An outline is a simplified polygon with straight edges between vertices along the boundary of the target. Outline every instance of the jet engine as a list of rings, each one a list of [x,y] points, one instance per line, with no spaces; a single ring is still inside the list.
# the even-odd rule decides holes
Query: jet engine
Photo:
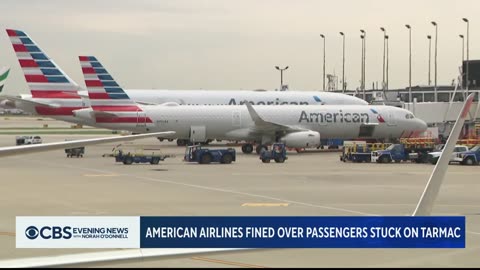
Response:
[[[298,132],[290,133],[280,138],[280,142],[284,143],[287,147],[296,148],[309,148],[316,147],[320,146],[320,134],[319,132],[308,130],[310,131],[302,131]]]
[[[93,116],[93,110],[90,108],[83,108],[85,109],[80,109],[72,111],[73,116],[77,118],[88,120],[90,120],[94,119]]]

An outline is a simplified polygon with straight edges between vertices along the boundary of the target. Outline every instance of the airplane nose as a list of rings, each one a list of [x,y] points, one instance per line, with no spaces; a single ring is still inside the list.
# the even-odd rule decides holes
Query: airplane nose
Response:
[[[426,131],[428,127],[427,123],[424,121],[420,119],[417,119],[418,125],[418,129],[422,131]]]

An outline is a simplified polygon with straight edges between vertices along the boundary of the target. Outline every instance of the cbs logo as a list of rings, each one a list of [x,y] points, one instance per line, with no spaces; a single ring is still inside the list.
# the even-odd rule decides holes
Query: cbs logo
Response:
[[[39,237],[39,236],[43,239],[70,239],[72,236],[71,227],[67,226],[63,227],[57,226],[47,226],[41,227],[39,230],[37,227],[33,226],[28,226],[25,231],[25,235],[28,239],[33,240]]]

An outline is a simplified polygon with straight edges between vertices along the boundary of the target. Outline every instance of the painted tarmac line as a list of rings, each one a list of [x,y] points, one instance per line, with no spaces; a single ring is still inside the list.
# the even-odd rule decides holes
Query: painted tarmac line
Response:
[[[216,259],[212,259],[203,257],[193,257],[190,259],[195,260],[196,260],[214,263],[233,266],[251,268],[265,268],[267,267],[263,266],[248,264],[230,261],[220,260]]]
[[[242,207],[285,207],[289,205],[289,203],[246,203],[242,204]]]

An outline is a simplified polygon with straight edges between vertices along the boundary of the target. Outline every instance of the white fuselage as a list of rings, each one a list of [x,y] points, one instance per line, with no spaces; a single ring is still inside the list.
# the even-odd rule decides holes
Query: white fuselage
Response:
[[[331,105],[296,105],[270,106],[258,105],[253,107],[260,117],[265,121],[280,125],[301,129],[316,131],[320,133],[321,138],[336,138],[341,139],[364,138],[397,138],[417,132],[425,132],[427,125],[421,120],[414,117],[409,111],[399,108],[388,106],[376,106],[354,105],[347,106]],[[112,129],[127,130],[140,133],[144,132],[163,131],[171,130],[176,132],[175,138],[184,139],[190,139],[192,135],[192,130],[205,130],[205,139],[264,141],[264,136],[268,136],[270,141],[277,135],[264,129],[261,133],[250,115],[246,105],[243,106],[142,106],[143,112],[140,112],[139,117],[149,117],[153,122],[149,123],[100,123],[95,126]],[[119,114],[132,115],[132,112]],[[407,118],[407,115],[412,115],[412,118]]]
[[[368,103],[361,99],[344,94],[315,91],[268,91],[218,90],[124,90],[132,100],[140,103],[161,104],[170,102],[182,105],[243,105],[245,100],[256,105],[364,105]],[[89,103],[88,98],[76,99],[60,99],[32,98],[31,95],[21,95],[22,99],[60,105],[58,109],[37,108],[39,107],[26,102],[16,101],[15,107],[34,114],[46,116],[56,119],[80,124],[91,125],[93,123],[73,117],[71,111],[88,107]],[[86,91],[80,91],[79,94],[86,97],[88,95]]]

